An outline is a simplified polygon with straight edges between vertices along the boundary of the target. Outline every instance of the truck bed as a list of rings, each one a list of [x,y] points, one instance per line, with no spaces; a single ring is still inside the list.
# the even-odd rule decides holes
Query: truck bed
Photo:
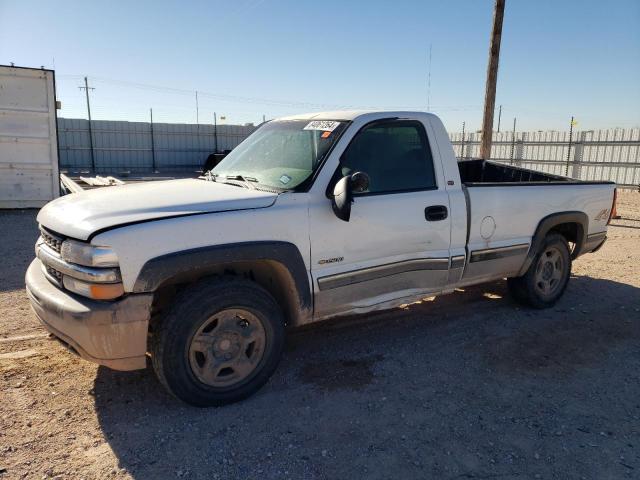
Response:
[[[582,181],[556,175],[531,170],[481,159],[466,160],[459,161],[458,166],[462,183],[467,186],[527,185],[552,184],[606,184],[612,182],[602,182]]]
[[[522,246],[521,256],[512,255],[481,262],[470,262],[464,275],[472,280],[491,280],[497,271],[504,276],[517,275],[524,261],[526,251],[541,220],[557,213],[581,213],[588,218],[585,235],[600,239],[606,231],[606,224],[614,193],[614,184],[610,182],[599,182],[581,181],[480,159],[462,161],[458,163],[467,208],[467,251],[491,251],[509,248],[512,253]]]

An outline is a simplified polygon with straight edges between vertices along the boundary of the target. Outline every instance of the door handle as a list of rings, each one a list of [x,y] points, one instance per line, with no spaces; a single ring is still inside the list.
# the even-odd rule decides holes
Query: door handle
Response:
[[[440,221],[446,219],[448,215],[448,211],[446,206],[440,205],[425,207],[425,217],[426,221]]]

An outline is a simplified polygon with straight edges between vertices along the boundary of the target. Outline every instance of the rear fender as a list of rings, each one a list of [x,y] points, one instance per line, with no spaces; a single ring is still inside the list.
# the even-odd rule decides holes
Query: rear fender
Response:
[[[571,258],[577,258],[581,253],[586,242],[589,222],[586,214],[578,211],[572,211],[568,212],[563,212],[555,213],[543,218],[538,225],[534,234],[530,248],[524,263],[519,273],[519,277],[525,274],[538,253],[546,235],[552,230],[557,227],[564,224],[577,224],[577,230],[575,248]]]

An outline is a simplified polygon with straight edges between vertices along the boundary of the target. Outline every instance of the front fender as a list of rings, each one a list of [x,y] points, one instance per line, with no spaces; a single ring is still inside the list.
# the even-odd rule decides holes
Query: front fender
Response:
[[[171,253],[150,259],[143,266],[133,286],[133,293],[152,292],[166,284],[187,282],[205,276],[214,272],[221,266],[237,263],[266,262],[275,262],[281,265],[288,271],[295,286],[298,304],[302,310],[312,311],[312,295],[307,272],[302,255],[296,246],[292,243],[279,241],[255,241],[202,247]]]

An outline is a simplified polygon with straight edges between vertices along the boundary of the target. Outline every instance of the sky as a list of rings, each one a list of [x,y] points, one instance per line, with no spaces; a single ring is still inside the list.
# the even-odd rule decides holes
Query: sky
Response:
[[[57,95],[63,106],[58,115],[68,118],[87,118],[85,93],[78,88],[88,76],[93,119],[147,121],[152,107],[155,122],[212,123],[214,111],[224,123],[242,124],[297,113],[348,108],[429,110],[441,116],[449,132],[481,128],[488,49],[493,10],[492,0],[384,1],[223,0],[207,1],[65,1],[0,0],[0,64],[51,68],[56,71]],[[498,105],[502,105],[501,130],[510,130],[516,117],[518,130],[568,130],[571,116],[575,116],[580,130],[640,126],[640,0],[535,0],[506,0],[494,127],[498,126]]]

